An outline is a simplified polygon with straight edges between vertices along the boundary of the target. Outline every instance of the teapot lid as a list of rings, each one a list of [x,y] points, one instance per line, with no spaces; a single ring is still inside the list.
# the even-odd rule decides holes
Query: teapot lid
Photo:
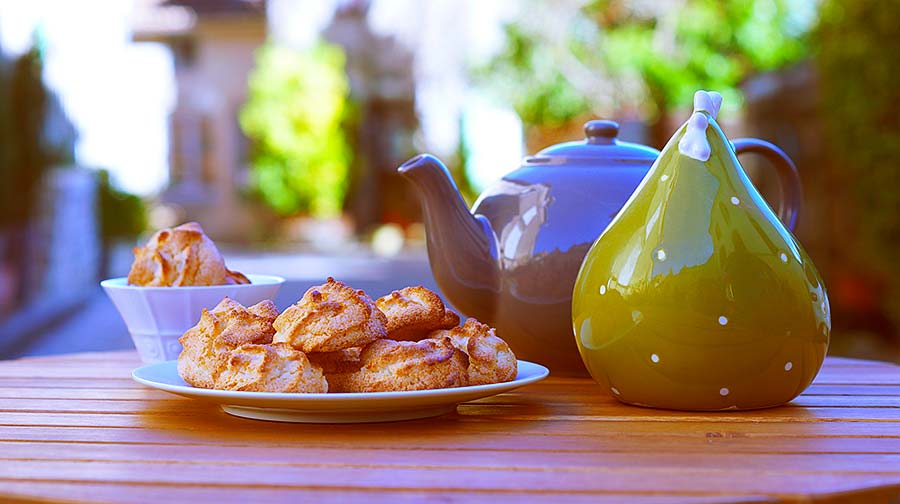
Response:
[[[539,163],[562,164],[569,162],[576,162],[582,164],[587,162],[608,163],[619,161],[645,161],[650,164],[658,157],[659,151],[648,146],[618,140],[619,123],[609,120],[591,120],[584,124],[585,140],[562,143],[545,148],[534,156],[526,158],[526,163]]]

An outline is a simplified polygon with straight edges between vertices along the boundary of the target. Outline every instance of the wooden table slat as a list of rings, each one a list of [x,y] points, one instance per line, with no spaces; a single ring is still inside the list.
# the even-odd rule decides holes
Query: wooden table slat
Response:
[[[602,458],[589,451],[571,452],[523,453],[519,451],[405,449],[382,450],[378,449],[310,448],[301,452],[291,447],[275,446],[256,447],[248,446],[230,447],[226,453],[217,446],[139,445],[46,442],[42,443],[0,442],[0,461],[45,461],[164,462],[176,460],[180,463],[198,465],[213,463],[232,466],[364,467],[437,468],[483,470],[501,470],[509,468],[537,470],[578,471],[597,469],[631,468],[636,469],[664,469],[682,464],[694,468],[718,469],[739,464],[743,470],[766,470],[772,467],[790,467],[790,473],[857,473],[900,474],[900,454],[833,454],[824,460],[816,454],[771,453],[748,457],[742,454],[726,453],[684,453],[606,452]]]
[[[900,497],[900,368],[892,364],[831,357],[809,391],[787,406],[752,412],[692,413],[635,408],[619,404],[588,379],[555,377],[519,390],[459,406],[457,413],[434,419],[390,424],[334,425],[297,425],[260,422],[230,417],[214,406],[143,388],[129,379],[130,370],[139,364],[133,351],[22,359],[0,363],[0,496],[58,500],[153,502],[282,502],[288,500],[324,502],[369,501],[398,503],[438,501],[597,502],[765,502],[814,498],[848,502]]]
[[[290,488],[268,489],[227,486],[183,486],[116,483],[88,483],[0,480],[0,486],[20,495],[42,495],[50,499],[113,502],[121,501],[123,495],[128,496],[127,502],[153,504],[176,502],[252,503],[257,504],[289,502],[327,504],[343,504],[357,502],[388,502],[395,504],[501,501],[519,504],[545,503],[552,500],[553,504],[620,504],[625,500],[631,504],[720,504],[724,501],[737,504],[769,502],[778,502],[771,496],[733,493],[706,495],[678,493],[672,495],[624,493],[586,493],[548,494],[540,492],[455,491],[438,494],[426,490],[344,489],[339,492],[326,489],[296,489]]]

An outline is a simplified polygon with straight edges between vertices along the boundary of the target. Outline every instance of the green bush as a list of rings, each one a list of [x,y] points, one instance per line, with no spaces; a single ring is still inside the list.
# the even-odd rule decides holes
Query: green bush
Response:
[[[675,107],[690,104],[696,89],[712,89],[724,94],[726,107],[737,108],[741,103],[740,82],[753,73],[776,69],[804,57],[804,23],[791,17],[786,0],[690,0],[679,4],[612,0],[596,0],[578,8],[544,0],[529,2],[523,18],[506,25],[504,50],[484,68],[477,72],[484,82],[512,104],[527,126],[557,126],[599,108],[609,113],[611,108],[624,106],[637,107],[652,123]],[[560,19],[569,19],[568,25],[562,36],[553,24],[533,21],[544,12],[552,12]],[[566,7],[575,11],[561,13]]]
[[[0,181],[0,230],[25,226],[33,216],[44,174],[53,166],[65,166],[73,163],[75,135],[74,130],[62,111],[56,96],[46,88],[43,82],[43,62],[40,48],[38,44],[11,62],[3,61],[0,54]],[[46,134],[51,123],[56,135],[52,138]]]
[[[897,260],[897,252],[900,247],[900,190],[896,187],[900,181],[900,66],[895,55],[900,14],[900,4],[892,2],[826,0],[820,7],[820,21],[813,34],[816,50],[814,58],[818,72],[821,112],[827,139],[824,146],[828,149],[834,164],[845,176],[859,210],[858,228],[862,239],[858,260],[889,274],[892,279],[900,279],[900,264]],[[884,305],[896,320],[900,320],[900,290],[895,282],[889,280],[890,299],[884,299]]]
[[[104,241],[108,242],[115,239],[129,239],[139,236],[147,227],[147,209],[143,200],[138,196],[118,190],[111,184],[108,170],[98,170],[98,194],[97,198],[100,221],[101,235]]]
[[[349,86],[345,71],[345,55],[339,47],[321,42],[306,51],[298,51],[268,43],[257,52],[257,67],[250,76],[248,101],[240,113],[240,125],[252,142],[251,161],[252,184],[265,202],[281,216],[308,213],[316,217],[331,217],[341,212],[347,191],[351,154],[342,126],[348,107]]]

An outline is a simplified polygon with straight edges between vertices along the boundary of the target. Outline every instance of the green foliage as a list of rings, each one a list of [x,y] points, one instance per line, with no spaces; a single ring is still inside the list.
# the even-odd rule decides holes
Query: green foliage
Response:
[[[900,245],[900,190],[896,187],[900,180],[900,69],[896,55],[898,27],[900,23],[900,6],[897,2],[847,1],[826,0],[821,6],[819,24],[813,34],[816,44],[815,63],[818,71],[821,110],[827,133],[827,144],[836,165],[844,167],[848,173],[848,181],[853,187],[860,214],[866,216],[859,223],[869,257],[873,256],[897,278],[900,274],[896,253]],[[900,296],[900,290],[894,289],[895,295]]]
[[[584,114],[616,93],[617,104],[640,108],[652,119],[674,107],[691,103],[693,93],[698,89],[714,89],[724,94],[726,106],[736,107],[742,102],[738,84],[751,73],[775,69],[804,56],[804,42],[799,36],[803,28],[789,15],[786,4],[790,0],[688,0],[683,4],[660,4],[620,0],[596,0],[572,12],[562,40],[558,38],[559,29],[550,23],[526,22],[525,18],[507,26],[505,48],[481,74],[500,83],[501,95],[508,97],[527,125],[556,125]],[[565,4],[550,5],[545,1],[530,4],[548,11],[565,9]],[[585,73],[594,74],[596,81],[584,78]],[[604,90],[596,82],[611,84]]]
[[[253,184],[266,203],[282,216],[306,212],[317,217],[329,217],[341,212],[347,189],[351,154],[342,126],[348,107],[349,86],[344,68],[346,56],[339,47],[322,42],[302,52],[268,43],[257,52],[257,66],[249,78],[249,98],[240,115],[241,128],[253,142],[251,158]]]
[[[74,134],[70,125],[61,112],[55,96],[44,86],[42,78],[43,64],[40,50],[36,46],[11,62],[0,61],[0,181],[0,228],[21,226],[28,222],[34,212],[41,182],[46,171],[55,165],[65,165],[73,162]],[[59,138],[51,138],[47,133],[50,127]]]
[[[100,216],[101,234],[105,241],[117,238],[133,238],[139,236],[147,227],[147,209],[143,200],[138,196],[118,190],[111,184],[109,172],[105,170],[98,170],[98,207]]]
[[[496,89],[498,95],[512,100],[512,104],[519,115],[526,124],[560,125],[590,109],[590,99],[569,84],[557,67],[557,61],[548,49],[552,43],[546,36],[539,31],[515,24],[509,24],[504,27],[506,40],[504,51],[490,63],[487,68],[477,70],[476,75]]]
[[[783,1],[767,0],[690,0],[676,11],[654,16],[632,12],[603,26],[606,59],[614,74],[635,70],[641,75],[651,95],[663,104],[679,105],[690,104],[695,91],[702,88],[718,90],[727,96],[725,103],[738,104],[740,96],[737,86],[744,78],[756,72],[776,69],[803,56],[803,44],[798,38],[786,35],[788,15]],[[592,10],[599,12],[610,7],[613,2],[601,1],[593,5]]]

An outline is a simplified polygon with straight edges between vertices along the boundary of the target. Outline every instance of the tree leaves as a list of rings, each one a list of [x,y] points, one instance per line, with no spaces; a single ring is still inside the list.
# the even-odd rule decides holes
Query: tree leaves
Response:
[[[534,0],[521,17],[506,27],[506,46],[482,71],[483,79],[510,101],[526,124],[555,126],[591,111],[596,114],[611,113],[614,106],[642,110],[651,121],[671,108],[689,104],[696,89],[714,89],[723,93],[728,106],[737,107],[742,102],[738,84],[752,73],[776,69],[805,56],[805,44],[787,12],[786,0],[688,0],[682,3],[653,3],[622,0],[595,0],[582,5]],[[569,30],[560,30],[551,23],[539,23],[532,20],[550,9],[561,19],[568,19]],[[584,71],[593,73],[597,80],[590,85],[585,85]],[[573,79],[572,67],[580,67],[578,77]],[[559,53],[558,47],[564,47],[568,59]],[[575,12],[560,13],[567,8]]]
[[[249,98],[240,115],[240,125],[253,142],[251,158],[253,184],[266,203],[282,216],[307,212],[315,217],[331,217],[341,212],[347,189],[351,153],[342,126],[348,106],[349,86],[344,68],[345,56],[340,47],[321,42],[303,52],[267,43],[258,51],[256,68],[249,79]]]

